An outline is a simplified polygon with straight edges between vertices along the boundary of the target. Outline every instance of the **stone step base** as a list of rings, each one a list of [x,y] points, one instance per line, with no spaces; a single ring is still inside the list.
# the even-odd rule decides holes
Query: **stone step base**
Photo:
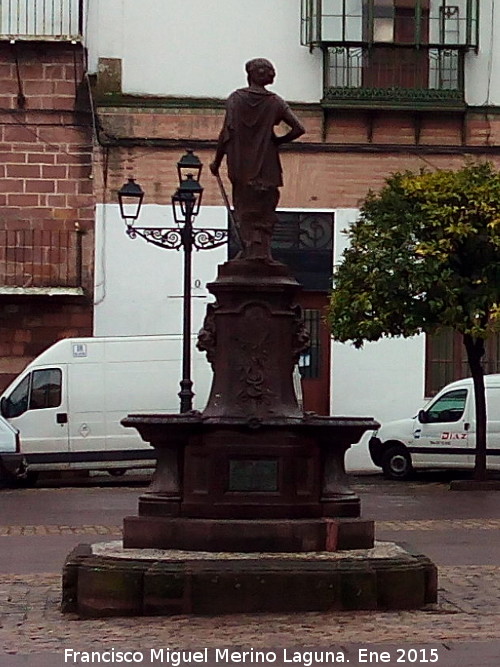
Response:
[[[219,552],[297,552],[334,551],[348,549],[368,549],[374,546],[374,522],[370,520],[350,519],[278,519],[260,520],[202,519],[141,516],[124,518],[124,547],[140,549],[148,548]]]
[[[69,554],[64,568],[62,612],[76,614],[82,618],[125,616],[275,612],[335,611],[416,609],[437,601],[437,568],[428,558],[391,543],[378,543],[373,549],[348,552],[297,554],[242,554],[123,549],[120,542],[81,546]]]

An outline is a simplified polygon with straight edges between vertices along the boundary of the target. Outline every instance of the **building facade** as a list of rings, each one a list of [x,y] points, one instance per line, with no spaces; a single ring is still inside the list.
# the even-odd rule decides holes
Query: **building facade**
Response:
[[[5,387],[30,360],[58,338],[74,335],[88,335],[92,332],[93,250],[94,209],[91,174],[92,160],[92,120],[89,109],[86,79],[86,56],[83,44],[83,3],[73,0],[64,3],[34,2],[27,0],[0,2],[0,353],[0,387]]]
[[[280,220],[274,251],[289,262],[304,287],[302,303],[315,345],[302,360],[306,408],[332,414],[371,415],[382,421],[413,414],[427,396],[463,369],[459,346],[450,339],[385,340],[361,350],[331,342],[322,320],[333,270],[346,244],[344,231],[357,216],[359,201],[394,171],[461,167],[468,157],[490,159],[499,166],[500,3],[490,0],[275,0],[168,0],[89,0],[78,4],[84,49],[74,48],[91,85],[90,113],[74,131],[78,146],[84,146],[93,133],[92,195],[95,202],[95,258],[83,260],[83,276],[94,275],[93,288],[83,284],[85,293],[93,297],[93,334],[102,335],[177,333],[181,332],[182,256],[127,237],[119,214],[116,192],[132,175],[146,192],[140,225],[173,226],[170,202],[177,185],[176,163],[186,148],[193,148],[206,166],[211,161],[223,117],[225,99],[236,88],[245,86],[244,62],[257,56],[271,59],[278,72],[273,89],[290,102],[308,130],[300,140],[282,149],[285,184],[280,199]],[[193,254],[193,334],[200,328],[209,295],[204,285],[216,276],[216,265],[228,258],[231,246]],[[217,183],[205,166],[202,176],[204,201],[197,225],[226,229],[229,220]],[[10,108],[16,107],[16,64],[10,64]],[[68,317],[90,317],[81,301],[63,307],[81,309]],[[82,216],[92,211],[86,192],[76,192],[86,203],[77,206]],[[88,152],[80,151],[82,171],[87,169]],[[497,350],[491,348],[491,370],[495,369]],[[75,330],[61,325],[55,335]],[[94,240],[91,231],[84,237],[85,245]],[[74,187],[88,189],[88,181],[83,180]],[[64,140],[51,135],[51,146]],[[64,111],[75,118],[76,107]],[[70,217],[63,222],[68,227],[76,221]]]

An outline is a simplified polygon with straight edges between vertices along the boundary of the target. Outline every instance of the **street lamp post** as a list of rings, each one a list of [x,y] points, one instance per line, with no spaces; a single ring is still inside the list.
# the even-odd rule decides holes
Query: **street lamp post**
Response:
[[[131,177],[118,192],[120,214],[126,225],[126,234],[133,239],[140,237],[152,244],[165,249],[183,249],[184,255],[183,280],[183,323],[182,346],[182,378],[180,382],[180,413],[192,411],[193,396],[191,374],[191,311],[192,251],[216,248],[226,243],[228,238],[228,230],[201,228],[195,228],[194,221],[200,211],[203,189],[199,182],[202,166],[200,159],[189,149],[178,163],[177,168],[179,179],[179,186],[172,197],[172,209],[176,227],[140,227],[136,225],[144,198],[144,193],[140,185]]]

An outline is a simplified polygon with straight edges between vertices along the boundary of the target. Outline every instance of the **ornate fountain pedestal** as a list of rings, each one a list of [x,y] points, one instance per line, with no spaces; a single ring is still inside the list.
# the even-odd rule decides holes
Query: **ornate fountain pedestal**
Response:
[[[360,501],[348,487],[344,469],[344,451],[368,429],[377,427],[372,419],[346,419],[305,415],[299,410],[292,382],[293,369],[300,353],[309,344],[299,309],[295,304],[300,287],[283,264],[233,260],[219,267],[218,279],[208,286],[217,300],[210,305],[198,341],[213,367],[214,377],[209,400],[203,413],[161,416],[130,415],[123,423],[137,428],[144,440],[155,446],[158,462],[152,486],[139,500],[139,517],[126,517],[124,525],[124,546],[136,548],[166,548],[225,551],[310,551],[336,550],[340,536],[343,548],[368,548],[373,546],[373,522],[360,522]],[[345,517],[357,518],[355,522],[331,521]]]
[[[150,488],[140,497],[138,515],[124,519],[123,545],[80,550],[70,555],[66,564],[63,609],[85,616],[161,613],[218,613],[238,611],[411,608],[436,600],[436,568],[425,556],[412,554],[392,544],[392,550],[374,548],[374,523],[360,519],[360,500],[349,487],[344,468],[345,451],[376,423],[372,418],[324,417],[299,411],[291,377],[300,352],[309,344],[296,299],[300,287],[283,264],[236,259],[220,266],[217,279],[208,286],[217,301],[209,306],[199,342],[214,370],[214,380],[205,411],[171,415],[130,415],[121,423],[134,428],[156,449],[157,465]]]
[[[159,458],[151,487],[139,499],[139,517],[127,517],[124,522],[124,546],[128,548],[168,548],[209,551],[265,552],[333,551],[339,548],[369,548],[373,546],[373,521],[360,521],[360,499],[349,489],[343,467],[344,454],[350,443],[358,440],[366,429],[375,426],[371,420],[311,417],[246,422],[242,419],[214,418],[194,414],[187,416],[131,416],[123,423],[137,428],[144,439],[153,444]]]

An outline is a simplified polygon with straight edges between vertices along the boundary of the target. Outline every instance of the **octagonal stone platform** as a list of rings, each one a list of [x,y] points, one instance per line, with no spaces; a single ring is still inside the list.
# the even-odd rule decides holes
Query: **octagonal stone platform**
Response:
[[[437,567],[425,556],[395,543],[375,543],[374,548],[332,552],[288,553],[224,553],[145,549],[124,549],[120,541],[89,545],[81,545],[69,554],[64,567],[62,609],[66,613],[75,613],[82,618],[140,615],[218,614],[230,613],[380,610],[414,609],[437,601]]]

